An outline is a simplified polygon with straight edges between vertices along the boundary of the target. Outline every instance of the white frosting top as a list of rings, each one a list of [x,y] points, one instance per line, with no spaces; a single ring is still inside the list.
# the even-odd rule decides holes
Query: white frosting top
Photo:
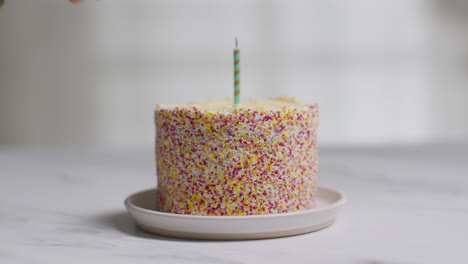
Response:
[[[293,98],[285,97],[280,97],[278,98],[255,100],[251,99],[243,100],[237,109],[248,109],[262,111],[268,111],[270,110],[275,111],[280,110],[285,108],[290,109],[307,110],[309,106]],[[233,101],[229,99],[225,99],[221,100],[210,100],[202,102],[197,102],[189,104],[179,105],[173,104],[159,105],[158,108],[161,109],[169,109],[180,108],[185,109],[194,107],[198,110],[210,112],[233,112],[234,108]]]

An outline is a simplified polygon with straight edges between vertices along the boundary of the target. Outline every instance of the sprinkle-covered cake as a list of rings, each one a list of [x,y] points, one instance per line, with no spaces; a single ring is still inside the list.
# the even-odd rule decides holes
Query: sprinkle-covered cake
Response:
[[[160,210],[168,213],[200,215],[253,215],[292,212],[314,208],[315,204],[317,166],[316,132],[319,123],[318,106],[304,104],[292,98],[278,98],[266,100],[244,100],[240,108],[234,109],[231,100],[210,101],[187,105],[158,105],[155,112],[156,136],[156,158],[158,181],[158,197]]]

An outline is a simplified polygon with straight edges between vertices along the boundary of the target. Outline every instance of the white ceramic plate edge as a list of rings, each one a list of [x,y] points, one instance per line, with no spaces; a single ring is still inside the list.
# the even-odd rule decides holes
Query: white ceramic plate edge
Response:
[[[208,216],[186,215],[175,214],[160,212],[153,209],[156,201],[155,195],[156,189],[152,189],[135,193],[129,196],[125,201],[125,205],[129,213],[136,222],[138,226],[147,231],[158,234],[185,238],[206,239],[252,239],[277,237],[295,235],[315,231],[326,227],[332,224],[346,199],[342,193],[330,188],[319,186],[317,200],[318,208],[298,212],[262,215],[238,216]]]

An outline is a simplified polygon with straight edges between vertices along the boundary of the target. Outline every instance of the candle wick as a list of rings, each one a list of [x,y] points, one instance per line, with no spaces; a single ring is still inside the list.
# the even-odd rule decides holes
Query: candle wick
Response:
[[[235,41],[236,49],[238,48],[238,42],[237,37],[235,37]]]

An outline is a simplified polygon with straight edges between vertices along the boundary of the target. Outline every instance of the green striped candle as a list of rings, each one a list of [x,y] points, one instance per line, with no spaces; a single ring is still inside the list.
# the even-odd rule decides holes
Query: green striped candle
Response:
[[[237,37],[235,40],[236,47],[235,45],[234,54],[234,104],[235,108],[239,107],[240,103],[240,49],[239,51],[238,46]]]

